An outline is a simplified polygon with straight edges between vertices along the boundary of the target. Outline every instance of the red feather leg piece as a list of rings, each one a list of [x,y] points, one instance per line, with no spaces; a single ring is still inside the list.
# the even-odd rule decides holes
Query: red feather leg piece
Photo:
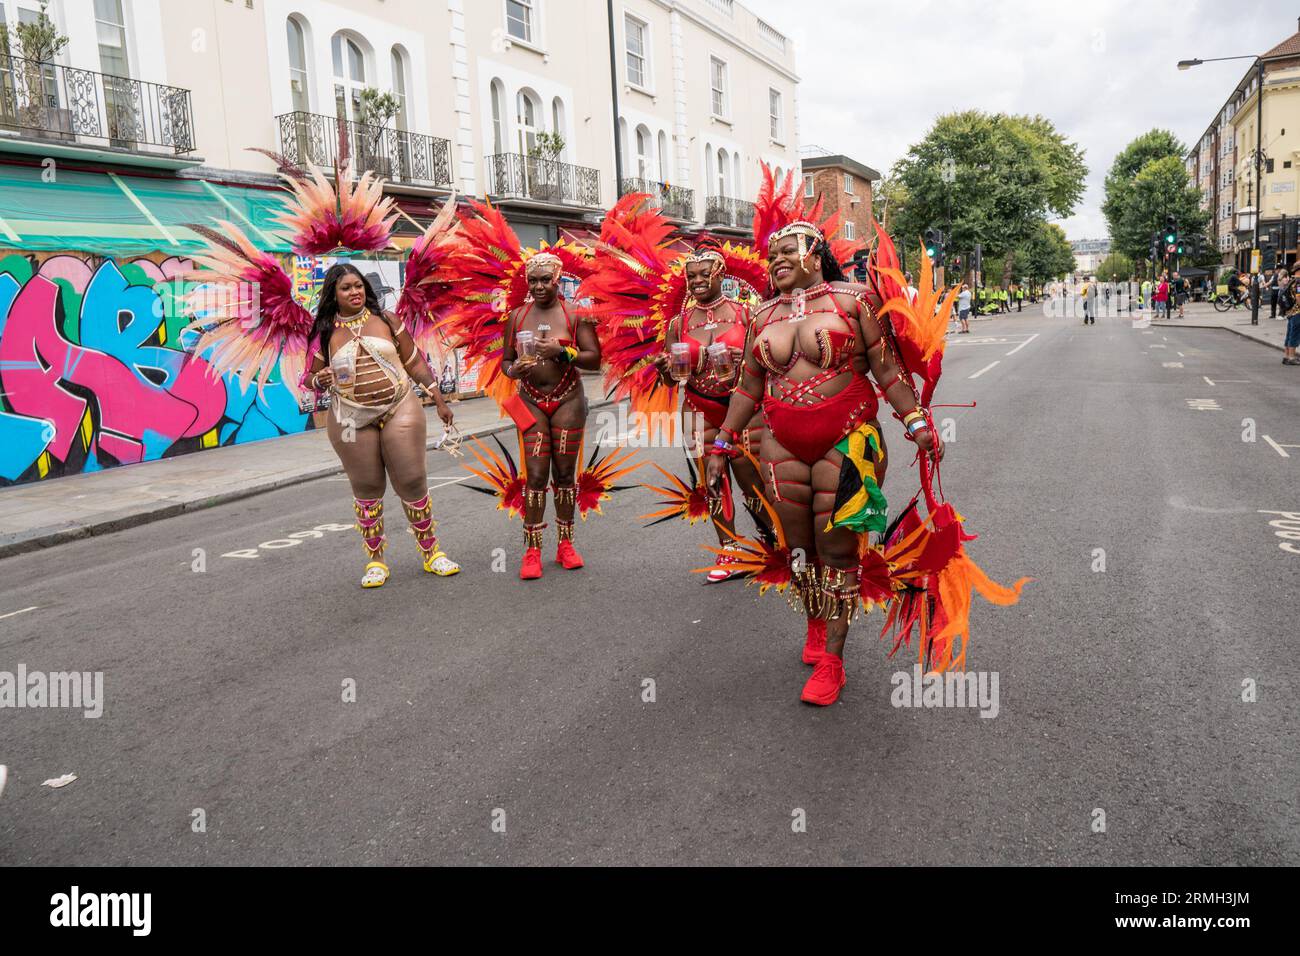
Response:
[[[469,449],[479,464],[477,468],[467,462],[462,464],[464,468],[487,483],[488,489],[480,489],[469,486],[472,490],[483,491],[493,494],[499,499],[497,509],[506,511],[508,519],[523,515],[525,504],[524,494],[525,478],[518,471],[513,459],[502,445],[504,460],[477,438],[473,438]]]
[[[211,351],[207,359],[213,375],[236,374],[244,390],[256,378],[260,395],[279,361],[281,379],[297,391],[306,364],[314,318],[293,296],[293,282],[274,255],[257,249],[243,232],[231,222],[218,221],[225,235],[201,226],[191,227],[210,241],[207,249],[192,259],[201,269],[185,273],[184,280],[201,283],[186,295],[186,313],[192,320],[186,328],[199,331],[194,354]]]
[[[791,567],[793,558],[783,527],[775,510],[763,494],[758,492],[760,503],[767,514],[773,530],[773,539],[770,543],[760,539],[753,539],[737,534],[732,534],[731,550],[708,546],[701,546],[719,558],[727,556],[727,564],[715,563],[707,567],[693,569],[693,573],[706,573],[716,570],[726,570],[748,576],[747,586],[758,584],[760,597],[771,588],[782,594],[793,580]]]
[[[601,503],[611,497],[613,491],[619,490],[615,484],[617,480],[639,469],[645,462],[630,463],[637,453],[634,449],[608,453],[597,460],[595,452],[585,469],[577,476],[576,504],[580,517],[585,521],[589,512],[601,513]]]
[[[666,477],[671,485],[664,487],[643,483],[639,486],[661,496],[660,509],[640,516],[641,520],[650,520],[652,525],[674,518],[684,519],[691,525],[710,518],[710,505],[702,483],[698,481],[687,482],[653,462],[653,467]]]

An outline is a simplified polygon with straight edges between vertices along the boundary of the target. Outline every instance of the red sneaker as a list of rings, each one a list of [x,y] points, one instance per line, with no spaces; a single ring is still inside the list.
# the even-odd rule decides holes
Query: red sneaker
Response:
[[[802,701],[822,706],[830,705],[837,700],[840,692],[846,681],[842,658],[826,651],[817,663],[813,672],[804,687],[801,696]]]
[[[540,548],[528,548],[525,552],[521,566],[519,575],[522,580],[528,580],[541,578],[543,573]]]
[[[570,540],[561,540],[557,545],[556,560],[566,569],[578,569],[584,567],[584,560],[574,547]]]
[[[826,645],[826,621],[819,619],[808,619],[806,640],[802,654],[802,661],[806,664],[815,665],[825,653]]]

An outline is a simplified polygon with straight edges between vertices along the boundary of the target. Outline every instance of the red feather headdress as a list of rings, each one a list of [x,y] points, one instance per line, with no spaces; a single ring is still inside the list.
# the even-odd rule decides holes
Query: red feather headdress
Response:
[[[663,385],[652,362],[663,350],[668,321],[693,307],[685,276],[685,264],[690,252],[680,241],[671,238],[675,227],[651,201],[649,194],[624,195],[603,221],[595,259],[595,270],[580,288],[579,295],[589,302],[582,313],[595,319],[606,366],[605,388],[616,400],[629,399],[633,411],[643,414],[652,433],[664,426],[671,437],[678,390]],[[720,259],[724,274],[763,294],[768,282],[765,264],[751,248],[724,242],[711,251]]]
[[[358,251],[375,251],[390,248],[392,229],[397,217],[393,199],[383,195],[383,180],[366,171],[354,184],[351,164],[335,169],[335,183],[331,184],[325,173],[315,166],[310,167],[310,177],[283,176],[294,196],[287,212],[276,219],[292,232],[291,246],[297,254],[317,256],[339,249]]]
[[[754,245],[760,255],[766,255],[769,242],[779,232],[798,223],[806,223],[828,241],[832,254],[839,263],[849,262],[855,254],[867,247],[867,242],[834,238],[841,228],[841,218],[837,212],[823,219],[823,200],[819,197],[811,207],[807,206],[801,190],[795,189],[793,168],[779,184],[767,163],[761,163],[763,183],[755,202],[755,214],[753,224]]]
[[[467,362],[478,368],[482,387],[501,405],[514,393],[514,385],[501,372],[505,325],[510,312],[524,305],[528,297],[527,262],[536,255],[548,254],[560,260],[562,273],[581,282],[588,277],[594,268],[590,250],[562,239],[553,245],[542,242],[539,249],[524,248],[500,211],[489,203],[469,202],[470,211],[462,210],[459,237],[461,243],[456,254],[450,256],[445,265],[450,295],[447,316],[438,322],[437,330],[450,347],[465,348]]]

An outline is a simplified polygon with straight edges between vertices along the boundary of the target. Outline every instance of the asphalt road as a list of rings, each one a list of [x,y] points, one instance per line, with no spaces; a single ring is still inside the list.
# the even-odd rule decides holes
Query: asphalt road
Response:
[[[968,668],[999,675],[999,712],[893,707],[891,674],[911,669],[906,650],[887,660],[876,614],[854,626],[841,702],[823,710],[800,704],[802,625],[776,594],[760,598],[742,584],[701,585],[706,530],[679,523],[639,529],[652,495],[626,491],[578,530],[588,569],[567,573],[549,562],[543,581],[516,580],[521,535],[487,497],[434,481],[443,542],[466,571],[451,580],[422,575],[395,497],[389,497],[394,577],[380,592],[357,588],[362,562],[356,532],[310,530],[352,520],[346,484],[328,479],[0,563],[0,670],[103,671],[106,704],[99,720],[68,710],[0,710],[0,762],[10,769],[0,808],[0,864],[984,864],[1300,864],[1296,593],[1300,555],[1285,551],[1266,511],[1300,512],[1300,370],[1280,366],[1280,354],[1222,331],[1137,329],[1107,318],[1090,328],[1025,312],[952,340],[938,402],[978,401],[978,408],[942,410],[955,424],[943,487],[979,538],[968,551],[998,581],[1034,576],[1018,607],[995,609],[976,600]],[[896,506],[916,487],[899,454],[884,489]],[[681,451],[660,448],[647,455],[677,471]],[[456,476],[457,465],[434,453],[430,475]],[[61,790],[41,783],[68,772],[79,778]],[[885,423],[893,449],[904,448],[896,423]],[[1242,441],[1245,418],[1254,419],[1256,441]],[[505,548],[505,571],[493,571],[495,548]]]

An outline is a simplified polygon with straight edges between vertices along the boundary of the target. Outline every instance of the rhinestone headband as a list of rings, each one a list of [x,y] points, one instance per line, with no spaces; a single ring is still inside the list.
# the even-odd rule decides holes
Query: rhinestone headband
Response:
[[[821,230],[814,223],[804,220],[798,220],[788,224],[775,232],[769,239],[769,243],[794,235],[806,237],[819,241],[824,241],[825,237]]]
[[[721,253],[713,249],[706,249],[688,254],[682,258],[685,264],[711,262],[715,264],[714,272],[723,269],[726,265],[725,259]]]

